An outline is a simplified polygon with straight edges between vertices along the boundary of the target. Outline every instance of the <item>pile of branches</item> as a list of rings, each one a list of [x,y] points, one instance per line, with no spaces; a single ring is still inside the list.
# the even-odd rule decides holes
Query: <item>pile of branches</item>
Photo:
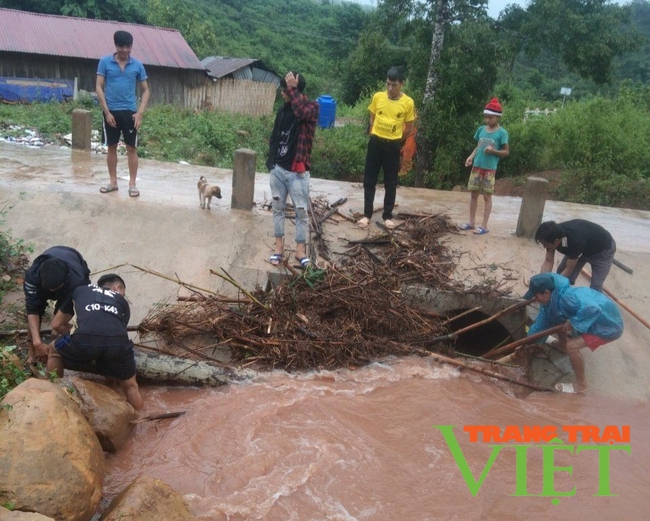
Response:
[[[458,284],[452,278],[457,262],[449,249],[444,242],[444,238],[450,233],[456,233],[457,228],[445,214],[399,214],[398,218],[403,219],[402,223],[394,230],[372,238],[348,242],[354,248],[345,255],[348,259],[360,255],[364,261],[356,267],[367,270],[379,266],[398,277],[400,285],[418,283],[426,284],[435,288],[448,290],[458,288]],[[350,261],[343,260],[342,265],[350,265]]]
[[[377,358],[388,355],[404,355],[422,351],[417,347],[429,339],[446,334],[445,317],[410,306],[402,288],[406,284],[421,283],[437,290],[460,290],[458,283],[451,278],[456,264],[443,239],[455,227],[445,215],[400,215],[404,223],[394,230],[363,241],[351,241],[339,264],[335,264],[325,270],[312,267],[296,276],[289,277],[270,291],[244,292],[238,305],[220,296],[197,295],[194,300],[156,309],[141,325],[139,330],[142,335],[156,334],[166,339],[168,344],[181,345],[194,356],[209,358],[204,347],[200,350],[187,347],[186,340],[194,336],[208,334],[215,339],[209,347],[220,346],[229,348],[234,362],[288,370],[325,369],[363,365]],[[494,290],[489,287],[472,287],[473,293],[489,293]],[[219,276],[236,284],[225,272]]]

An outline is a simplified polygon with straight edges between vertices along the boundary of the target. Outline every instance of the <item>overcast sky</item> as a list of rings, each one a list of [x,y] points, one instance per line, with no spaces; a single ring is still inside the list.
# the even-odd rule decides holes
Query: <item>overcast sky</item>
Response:
[[[488,5],[488,13],[490,17],[496,19],[501,11],[509,4],[517,4],[523,7],[525,7],[527,0],[489,0]]]

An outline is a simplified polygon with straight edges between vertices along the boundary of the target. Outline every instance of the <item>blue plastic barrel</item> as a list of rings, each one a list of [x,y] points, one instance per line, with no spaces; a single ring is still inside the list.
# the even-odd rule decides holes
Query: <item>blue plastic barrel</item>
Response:
[[[319,105],[318,125],[322,128],[332,128],[334,125],[336,117],[336,100],[328,95],[323,95],[316,100]]]

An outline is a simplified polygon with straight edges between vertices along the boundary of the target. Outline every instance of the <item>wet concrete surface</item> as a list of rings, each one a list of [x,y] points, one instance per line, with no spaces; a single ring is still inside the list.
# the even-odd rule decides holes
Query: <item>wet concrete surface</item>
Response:
[[[255,207],[251,211],[231,210],[232,178],[231,170],[141,160],[138,181],[141,197],[129,198],[126,156],[118,157],[119,191],[101,195],[98,189],[109,181],[104,155],[61,148],[30,149],[0,142],[0,200],[5,209],[4,228],[33,246],[34,256],[55,243],[76,247],[84,256],[94,274],[115,270],[127,280],[127,295],[132,307],[132,325],[140,322],[157,304],[176,301],[177,295],[190,293],[172,280],[176,279],[209,291],[233,294],[238,290],[209,272],[224,269],[246,288],[266,284],[268,271],[276,270],[266,261],[273,251],[272,214],[261,206],[270,200],[268,173],[256,174]],[[521,201],[518,197],[494,197],[489,234],[479,237],[467,232],[450,236],[448,245],[461,255],[456,276],[469,284],[488,277],[497,281],[506,278],[515,295],[522,295],[529,277],[539,271],[545,253],[533,240],[514,237]],[[543,219],[561,221],[580,217],[600,223],[612,233],[618,243],[617,259],[635,270],[632,276],[613,266],[605,287],[646,320],[650,320],[649,290],[650,267],[649,212],[547,201]],[[650,400],[650,330],[625,311],[626,333],[621,340],[585,355],[590,392]],[[469,194],[400,187],[397,194],[398,211],[446,213],[459,224],[467,220]],[[332,202],[344,196],[349,200],[340,210],[345,214],[362,211],[363,191],[361,184],[311,179],[311,198],[322,196]],[[345,250],[343,238],[356,239],[381,231],[375,225],[364,231],[345,221],[337,225],[326,223],[325,233],[333,253]],[[223,199],[213,199],[211,211],[200,210],[196,182],[201,175],[222,188]],[[293,249],[294,227],[287,222],[287,250]],[[384,190],[377,188],[376,205],[380,205]]]

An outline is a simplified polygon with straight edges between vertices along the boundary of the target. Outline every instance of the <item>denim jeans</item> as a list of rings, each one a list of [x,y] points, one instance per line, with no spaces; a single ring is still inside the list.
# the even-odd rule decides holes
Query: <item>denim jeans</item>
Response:
[[[285,229],[285,210],[288,194],[295,208],[296,220],[296,230],[295,239],[297,244],[306,243],[308,231],[309,182],[310,176],[309,171],[299,174],[285,169],[277,165],[270,171],[270,186],[271,190],[274,228],[274,237],[283,237]]]

